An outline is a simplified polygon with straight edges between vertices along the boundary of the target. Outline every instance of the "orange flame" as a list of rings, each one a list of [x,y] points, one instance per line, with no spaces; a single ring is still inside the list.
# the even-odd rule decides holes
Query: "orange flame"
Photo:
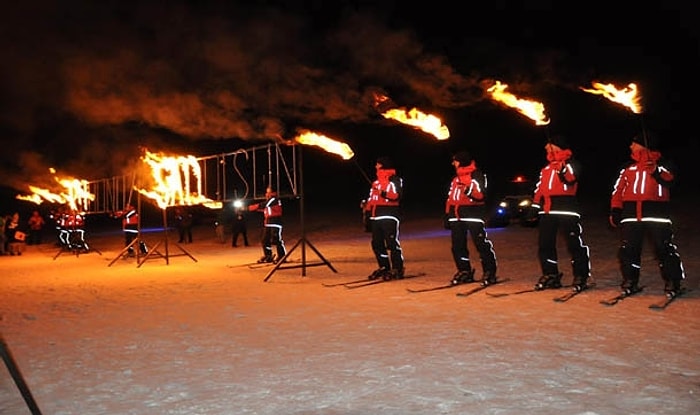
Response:
[[[493,99],[519,111],[522,114],[535,121],[535,125],[546,125],[551,122],[545,114],[545,109],[542,103],[530,100],[519,98],[512,94],[506,91],[509,85],[503,84],[499,81],[495,81],[497,82],[487,90],[491,95]]]
[[[354,157],[354,152],[347,144],[320,134],[315,133],[308,131],[306,131],[295,137],[295,141],[301,144],[308,145],[314,145],[320,147],[326,151],[341,156],[344,160],[348,160]]]
[[[215,208],[221,207],[221,202],[216,202],[202,195],[201,168],[195,156],[167,156],[146,151],[142,159],[151,169],[151,173],[154,183],[151,189],[135,189],[140,193],[155,201],[161,209],[179,205],[193,205],[202,204],[208,207]]]
[[[27,185],[32,194],[28,195],[18,195],[15,197],[19,200],[29,201],[38,205],[45,201],[52,203],[68,204],[71,210],[78,211],[88,211],[89,203],[95,200],[95,195],[90,192],[88,181],[74,178],[63,178],[55,177],[56,170],[50,167],[49,172],[54,174],[54,180],[63,188],[57,193],[47,189],[32,185]]]
[[[597,82],[592,82],[593,89],[580,88],[585,92],[601,95],[613,102],[620,104],[630,109],[634,113],[639,115],[642,111],[642,107],[640,102],[641,98],[638,94],[637,84],[631,82],[625,89],[620,89],[611,84],[604,84]]]
[[[379,108],[395,105],[389,97],[382,94],[374,93],[375,102],[374,106],[377,110],[382,111],[382,115],[387,119],[392,119],[399,122],[419,129],[434,136],[439,140],[444,140],[450,137],[449,129],[443,124],[441,119],[434,115],[427,114],[415,108],[408,111],[402,108],[393,108],[385,110]]]

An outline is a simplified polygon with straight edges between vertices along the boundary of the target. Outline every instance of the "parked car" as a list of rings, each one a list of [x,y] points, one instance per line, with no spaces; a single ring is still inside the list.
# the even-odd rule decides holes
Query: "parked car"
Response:
[[[517,224],[528,227],[536,227],[539,221],[538,208],[532,207],[534,187],[533,183],[522,176],[516,176],[509,184],[508,193],[499,199],[497,204],[491,210],[486,222],[486,227],[505,227],[513,224]]]

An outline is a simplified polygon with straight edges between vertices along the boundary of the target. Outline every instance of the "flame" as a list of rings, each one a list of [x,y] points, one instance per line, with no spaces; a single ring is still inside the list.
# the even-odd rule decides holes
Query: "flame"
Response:
[[[295,141],[301,144],[308,145],[314,145],[320,147],[326,151],[341,156],[344,160],[348,160],[354,157],[354,153],[350,147],[346,144],[338,141],[329,137],[308,131],[306,131],[295,137]]]
[[[141,160],[151,168],[151,175],[154,182],[152,189],[135,189],[140,193],[155,201],[162,210],[170,206],[203,204],[205,206],[213,208],[220,208],[222,204],[202,196],[201,168],[195,156],[166,156],[162,154],[157,154],[146,150]]]
[[[638,94],[638,89],[636,83],[630,83],[625,89],[620,89],[611,84],[604,84],[597,82],[592,82],[593,89],[580,88],[585,92],[601,95],[613,102],[620,104],[630,109],[634,113],[639,115],[642,111],[642,107],[640,102],[641,98]]]
[[[50,167],[49,172],[54,175],[54,180],[63,188],[57,193],[47,189],[32,185],[27,185],[32,194],[28,195],[17,195],[16,198],[20,200],[30,201],[38,205],[45,201],[52,203],[68,204],[71,210],[84,212],[89,210],[89,203],[95,200],[95,195],[90,192],[88,181],[74,178],[60,178],[55,176],[56,170]]]
[[[489,92],[494,100],[516,109],[522,114],[535,121],[535,125],[546,125],[551,122],[545,114],[545,109],[543,103],[519,98],[512,94],[504,91],[509,87],[497,80],[494,85],[487,89],[487,92]]]
[[[375,101],[374,105],[375,109],[379,110],[386,119],[392,119],[401,123],[412,126],[432,135],[439,140],[447,140],[450,136],[449,129],[443,124],[441,119],[434,115],[424,113],[416,108],[407,111],[402,108],[392,108],[385,110],[380,109],[395,105],[389,97],[375,92],[374,97]]]

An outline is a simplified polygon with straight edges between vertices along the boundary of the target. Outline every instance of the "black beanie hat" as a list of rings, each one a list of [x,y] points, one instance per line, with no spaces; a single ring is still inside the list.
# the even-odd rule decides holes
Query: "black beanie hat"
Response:
[[[549,143],[555,145],[563,150],[565,149],[569,149],[570,148],[569,144],[567,140],[564,136],[560,135],[555,135],[550,138]]]
[[[455,154],[452,158],[452,160],[459,162],[460,166],[464,167],[469,165],[471,164],[473,160],[471,156],[468,152],[464,151],[460,151]]]
[[[394,167],[392,160],[388,157],[382,156],[384,157],[380,157],[377,159],[377,163],[380,164],[382,169],[393,169]]]
[[[633,137],[632,141],[650,150],[658,150],[659,146],[659,140],[657,135],[651,132],[644,132],[646,133],[641,133]]]

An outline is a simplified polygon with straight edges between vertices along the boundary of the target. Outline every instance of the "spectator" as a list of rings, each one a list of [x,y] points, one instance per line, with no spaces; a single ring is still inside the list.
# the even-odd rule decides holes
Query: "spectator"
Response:
[[[235,206],[234,216],[232,226],[232,247],[238,247],[238,240],[239,236],[241,236],[245,247],[249,246],[249,243],[247,233],[247,226],[245,212],[242,206],[239,201],[239,204]]]
[[[43,230],[46,223],[43,217],[38,210],[34,210],[31,215],[28,221],[28,227],[29,229],[27,241],[27,245],[38,245],[42,243],[43,235]]]
[[[192,236],[193,216],[188,209],[181,207],[177,207],[175,210],[175,221],[178,232],[179,238],[178,243],[192,243]]]
[[[19,213],[16,212],[11,216],[9,221],[6,222],[5,227],[5,234],[7,241],[7,249],[11,255],[22,255],[25,247],[26,237],[26,233],[21,226]]]

